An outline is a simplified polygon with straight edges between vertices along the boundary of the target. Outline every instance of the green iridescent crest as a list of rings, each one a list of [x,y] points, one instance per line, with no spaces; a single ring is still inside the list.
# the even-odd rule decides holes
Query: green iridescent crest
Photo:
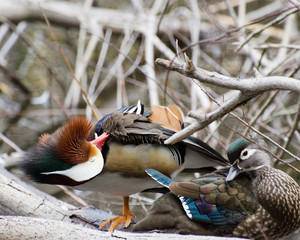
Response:
[[[232,142],[228,148],[227,155],[230,163],[232,164],[235,160],[239,158],[240,153],[242,149],[246,148],[250,143],[247,139],[243,138],[240,138]]]

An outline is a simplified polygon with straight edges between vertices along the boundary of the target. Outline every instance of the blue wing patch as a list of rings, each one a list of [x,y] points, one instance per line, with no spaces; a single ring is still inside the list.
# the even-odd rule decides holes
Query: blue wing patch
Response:
[[[182,204],[182,206],[188,217],[193,220],[199,222],[212,224],[217,226],[236,225],[243,221],[247,216],[248,214],[230,210],[221,205],[210,204],[206,202],[204,194],[199,194],[199,199],[194,199],[182,196],[178,196]],[[153,169],[145,169],[146,173],[163,186],[168,188],[171,182],[176,182],[158,171]]]
[[[153,169],[145,169],[146,173],[156,181],[163,186],[168,188],[170,183],[175,181],[166,176],[158,171]]]

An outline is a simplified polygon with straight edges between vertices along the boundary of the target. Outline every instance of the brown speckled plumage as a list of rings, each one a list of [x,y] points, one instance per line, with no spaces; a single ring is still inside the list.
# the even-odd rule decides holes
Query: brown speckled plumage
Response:
[[[255,214],[249,217],[243,222],[237,226],[233,233],[234,236],[261,239],[276,239],[289,234],[300,227],[300,189],[296,182],[289,176],[280,170],[269,167],[264,167],[251,174],[252,182],[252,188],[261,206],[259,208]]]

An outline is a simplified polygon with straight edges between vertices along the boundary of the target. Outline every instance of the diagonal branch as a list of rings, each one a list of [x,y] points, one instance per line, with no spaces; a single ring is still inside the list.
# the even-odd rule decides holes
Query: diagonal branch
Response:
[[[249,100],[251,96],[239,93],[238,95],[230,99],[218,108],[211,112],[210,113],[204,114],[197,112],[191,112],[190,111],[189,116],[194,118],[198,120],[187,127],[183,130],[173,135],[168,139],[165,142],[165,144],[173,144],[191,135],[195,132],[207,126],[214,121],[221,118],[222,117],[231,111],[235,109],[235,108]]]
[[[199,130],[207,126],[214,121],[222,117],[233,110],[237,107],[251,99],[266,91],[277,90],[288,90],[298,92],[300,95],[300,81],[296,79],[287,77],[275,76],[268,77],[258,76],[251,78],[244,79],[229,77],[214,72],[210,72],[200,68],[195,67],[190,59],[186,55],[186,62],[184,63],[174,62],[160,58],[156,59],[156,64],[164,67],[170,70],[179,72],[184,75],[198,80],[203,83],[206,83],[230,89],[240,90],[240,93],[227,101],[212,112],[205,114],[194,112],[192,112],[188,115],[198,120],[198,122],[193,123],[181,131],[175,134],[164,142],[167,144],[173,144],[181,140]]]
[[[296,92],[300,94],[300,81],[293,78],[277,76],[264,77],[256,73],[256,77],[244,79],[229,77],[214,72],[210,72],[200,68],[195,67],[190,59],[186,55],[185,57],[186,62],[184,63],[173,62],[165,59],[157,59],[156,64],[160,65],[170,70],[176,71],[184,75],[200,81],[201,82],[232,89],[239,90],[238,94],[221,105],[216,102],[219,107],[213,111],[206,114],[195,112],[190,112],[189,116],[199,120],[193,123],[181,131],[175,134],[164,142],[166,144],[173,144],[183,139],[197,131],[204,128],[214,121],[229,113],[242,104],[266,91],[277,90],[287,90]],[[298,161],[300,161],[298,157],[283,148],[266,136],[246,123],[246,125],[258,134],[265,137],[269,141],[287,153],[292,157]],[[288,164],[291,167],[298,172],[298,170]]]

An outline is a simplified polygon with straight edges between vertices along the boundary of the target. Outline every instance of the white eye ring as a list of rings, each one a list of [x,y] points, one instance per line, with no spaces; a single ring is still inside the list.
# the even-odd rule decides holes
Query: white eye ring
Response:
[[[246,149],[248,148],[245,149],[241,152],[240,157],[241,160],[245,160],[247,159],[255,153],[257,151],[254,149]]]

